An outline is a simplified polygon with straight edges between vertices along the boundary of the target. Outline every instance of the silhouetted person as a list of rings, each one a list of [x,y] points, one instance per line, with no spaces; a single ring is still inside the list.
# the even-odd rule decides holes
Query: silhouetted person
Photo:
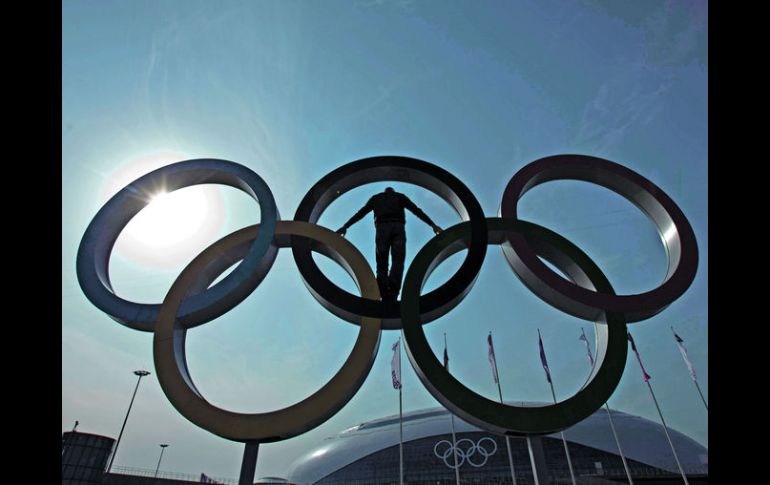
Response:
[[[372,196],[367,203],[342,226],[337,232],[344,236],[348,228],[361,219],[371,211],[374,211],[374,218],[376,229],[376,272],[377,280],[383,300],[396,300],[400,290],[406,252],[405,216],[404,209],[408,209],[433,229],[437,235],[442,230],[419,208],[405,195],[397,192],[389,186],[384,192]],[[390,272],[388,272],[388,263],[389,255],[393,258]]]

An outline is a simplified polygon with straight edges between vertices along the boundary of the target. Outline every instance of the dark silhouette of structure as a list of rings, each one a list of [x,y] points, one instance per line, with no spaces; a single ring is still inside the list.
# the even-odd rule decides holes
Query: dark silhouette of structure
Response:
[[[374,211],[374,220],[376,228],[376,275],[381,294],[383,300],[396,300],[400,291],[406,252],[405,209],[409,210],[433,229],[436,234],[440,233],[442,229],[438,226],[418,207],[405,195],[396,191],[391,187],[387,187],[384,191],[371,197],[366,204],[343,225],[337,232],[344,236],[348,228],[360,220],[370,212]],[[389,272],[388,267],[389,257],[393,259]]]
[[[102,477],[105,471],[108,459],[113,451],[115,443],[114,438],[89,433],[73,431],[62,433],[62,454],[61,459],[62,469],[61,473],[62,485],[98,484],[102,482]]]

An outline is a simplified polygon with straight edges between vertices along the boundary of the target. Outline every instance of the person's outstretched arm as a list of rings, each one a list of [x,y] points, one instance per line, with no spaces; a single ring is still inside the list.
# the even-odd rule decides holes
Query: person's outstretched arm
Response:
[[[405,195],[401,194],[403,203],[405,208],[409,210],[416,216],[431,227],[435,234],[439,234],[443,230],[438,226],[418,207]]]
[[[364,206],[357,212],[339,229],[336,232],[343,236],[345,235],[348,228],[363,218],[369,212],[373,210],[372,198],[370,198]]]

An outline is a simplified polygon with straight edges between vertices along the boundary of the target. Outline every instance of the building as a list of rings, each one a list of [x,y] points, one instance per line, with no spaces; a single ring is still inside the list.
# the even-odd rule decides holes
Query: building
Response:
[[[97,484],[101,482],[102,475],[115,443],[113,438],[92,434],[72,431],[63,433],[62,438],[62,485]]]
[[[302,485],[330,485],[399,484],[399,416],[395,415],[357,425],[328,438],[294,462],[288,474],[288,481]],[[450,416],[443,407],[406,413],[403,417],[404,454],[404,483],[411,485],[454,484],[455,478]],[[612,419],[633,479],[646,484],[663,483],[681,483],[682,479],[661,424],[622,412],[612,410]],[[578,483],[591,484],[627,482],[626,474],[612,431],[606,410],[602,408],[588,418],[565,431],[571,460]],[[455,417],[454,424],[457,443],[459,471],[462,483],[485,484],[507,484],[512,482],[505,437],[491,434]],[[708,450],[688,436],[669,428],[669,434],[690,483],[708,483]],[[564,447],[560,433],[545,436],[543,442],[549,474],[553,483],[571,483]],[[534,484],[525,437],[511,437],[510,441],[517,485]]]
[[[114,466],[110,473],[106,473],[107,464],[115,445],[115,439],[100,435],[71,431],[62,434],[62,485],[182,485],[207,483],[229,485],[237,485],[239,479],[231,478],[210,478],[205,473],[189,474],[121,466]],[[280,477],[266,477],[255,480],[255,485],[295,485]]]

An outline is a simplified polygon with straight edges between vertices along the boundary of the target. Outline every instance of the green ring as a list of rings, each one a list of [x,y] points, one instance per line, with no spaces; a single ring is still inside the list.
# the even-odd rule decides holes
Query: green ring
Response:
[[[467,247],[470,241],[470,222],[463,222],[444,231],[429,241],[415,257],[407,272],[402,291],[401,314],[406,353],[421,382],[437,400],[458,417],[491,432],[508,435],[548,434],[560,431],[581,421],[603,406],[619,384],[627,360],[626,319],[621,313],[608,313],[596,323],[597,357],[594,369],[583,387],[573,396],[559,403],[542,407],[521,407],[503,404],[486,398],[474,392],[455,379],[442,365],[428,343],[420,319],[419,295],[430,274],[444,259]],[[507,240],[506,233],[522,233],[537,254],[555,266],[578,285],[607,294],[616,294],[603,273],[583,251],[563,237],[548,229],[526,221],[495,218],[486,218],[490,244],[500,244]]]

